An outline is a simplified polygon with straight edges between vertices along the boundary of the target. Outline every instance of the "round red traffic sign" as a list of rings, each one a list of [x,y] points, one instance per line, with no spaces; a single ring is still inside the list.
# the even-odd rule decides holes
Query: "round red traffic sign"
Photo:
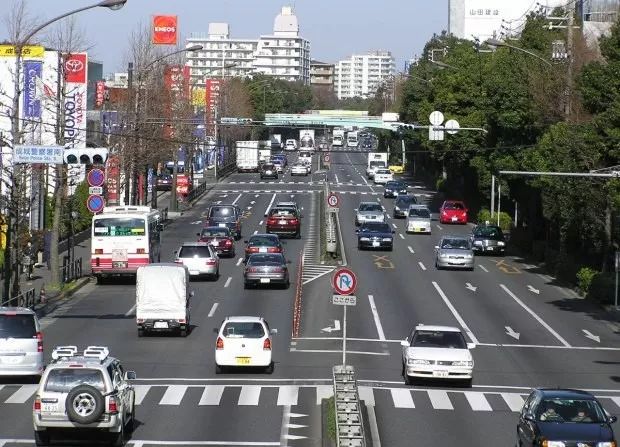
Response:
[[[89,186],[99,187],[104,185],[105,179],[105,175],[103,170],[95,168],[96,169],[91,169],[88,173],[87,178]]]
[[[89,211],[93,213],[97,213],[103,210],[105,204],[104,201],[103,197],[99,195],[90,195],[87,200],[86,204]]]
[[[331,194],[328,197],[327,202],[330,207],[337,208],[339,204],[339,200],[337,195],[333,193],[329,193]]]
[[[332,285],[337,294],[342,295],[351,295],[355,292],[357,285],[357,279],[355,274],[350,269],[344,268],[339,268],[335,273],[332,278]]]
[[[330,161],[330,156],[329,154],[325,154],[324,157],[324,161],[325,163],[329,163]]]

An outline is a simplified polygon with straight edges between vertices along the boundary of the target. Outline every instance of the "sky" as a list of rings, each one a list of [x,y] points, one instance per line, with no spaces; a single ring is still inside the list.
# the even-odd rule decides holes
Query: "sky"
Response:
[[[177,15],[179,19],[179,30],[182,41],[193,32],[207,32],[209,22],[229,22],[231,38],[257,38],[261,35],[272,34],[274,19],[283,5],[292,5],[299,21],[301,36],[309,40],[311,44],[311,58],[332,63],[356,53],[363,53],[378,49],[391,51],[396,60],[397,71],[403,71],[405,61],[420,53],[424,45],[433,35],[447,28],[448,18],[448,0],[218,0],[128,0],[127,4],[118,11],[98,8],[80,13],[75,16],[77,24],[84,32],[86,41],[90,44],[89,57],[102,62],[104,74],[127,70],[124,66],[127,60],[127,43],[132,31],[149,23],[152,15],[157,14]],[[93,4],[99,0],[24,0],[31,16],[41,22],[77,8]],[[1,0],[3,4],[2,20],[6,18],[11,7],[20,0]],[[4,20],[0,29],[0,40],[8,38]]]

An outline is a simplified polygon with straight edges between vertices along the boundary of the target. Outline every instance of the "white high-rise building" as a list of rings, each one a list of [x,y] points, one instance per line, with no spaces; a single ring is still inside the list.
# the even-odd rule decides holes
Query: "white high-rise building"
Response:
[[[193,86],[205,86],[205,78],[231,77],[246,77],[258,73],[290,81],[300,81],[308,85],[310,81],[310,42],[299,35],[299,27],[298,20],[290,6],[285,6],[274,20],[273,34],[261,36],[257,39],[234,39],[230,37],[230,31],[228,23],[209,23],[208,33],[194,33],[187,39],[186,46],[203,45],[201,51],[187,53],[187,64],[190,68],[190,81]]]
[[[375,51],[367,54],[359,55],[353,55],[348,59],[339,61],[335,67],[335,93],[339,99],[358,97],[366,98],[375,94],[379,86],[384,82],[392,78],[395,73],[395,63],[394,59],[389,51]]]

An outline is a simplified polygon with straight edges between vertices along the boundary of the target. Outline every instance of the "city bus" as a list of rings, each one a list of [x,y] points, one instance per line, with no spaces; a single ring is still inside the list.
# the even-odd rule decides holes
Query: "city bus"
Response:
[[[104,207],[102,213],[94,215],[92,219],[91,244],[91,266],[92,272],[99,282],[106,276],[135,275],[138,267],[160,261],[160,233],[162,229],[161,216],[160,212],[147,206],[122,206]]]

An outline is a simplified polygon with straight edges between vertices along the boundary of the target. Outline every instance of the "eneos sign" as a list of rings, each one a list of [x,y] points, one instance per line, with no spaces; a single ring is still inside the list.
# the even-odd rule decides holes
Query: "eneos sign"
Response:
[[[176,15],[154,15],[152,23],[152,43],[162,45],[177,45],[178,19]]]

